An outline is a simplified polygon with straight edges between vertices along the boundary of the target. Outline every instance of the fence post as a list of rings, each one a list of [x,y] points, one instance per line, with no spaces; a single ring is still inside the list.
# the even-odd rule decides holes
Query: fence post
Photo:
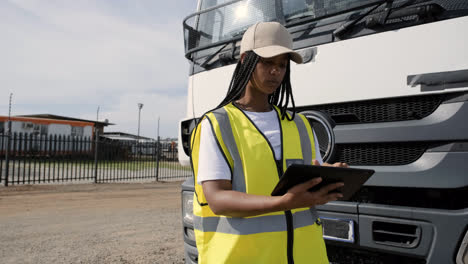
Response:
[[[158,135],[157,141],[157,145],[156,156],[157,154],[156,161],[156,180],[158,183],[159,179],[159,169],[160,153],[160,138]]]
[[[6,163],[5,168],[5,177],[4,186],[6,187],[8,186],[9,174],[9,155],[11,140],[11,120],[9,120],[8,123],[7,139],[7,143],[5,155],[5,159]]]
[[[95,167],[94,174],[94,182],[97,183],[98,183],[98,140],[98,132],[99,134],[97,127],[95,127],[95,156],[94,163]]]

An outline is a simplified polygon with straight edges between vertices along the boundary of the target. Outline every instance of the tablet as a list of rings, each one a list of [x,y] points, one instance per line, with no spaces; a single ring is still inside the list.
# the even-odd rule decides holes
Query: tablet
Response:
[[[343,201],[349,200],[374,173],[376,171],[368,169],[346,168],[339,167],[317,166],[309,165],[293,164],[287,168],[287,169],[274,189],[271,194],[273,196],[280,196],[286,193],[289,189],[298,184],[300,184],[317,177],[321,177],[323,181],[309,190],[310,191],[315,191],[328,184],[339,182],[344,182],[344,186],[335,190],[342,193],[343,197],[337,199]]]

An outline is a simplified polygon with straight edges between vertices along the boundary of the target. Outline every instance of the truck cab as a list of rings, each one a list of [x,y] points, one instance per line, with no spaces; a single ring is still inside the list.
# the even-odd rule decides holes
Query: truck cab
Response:
[[[185,54],[191,65],[188,78],[186,117],[179,122],[179,161],[184,165],[190,165],[190,134],[202,115],[215,107],[224,98],[236,63],[239,58],[240,42],[243,32],[251,25],[260,21],[278,21],[286,27],[293,37],[295,50],[303,56],[305,63],[291,66],[291,81],[297,111],[306,115],[318,138],[321,154],[326,162],[347,162],[351,167],[371,169],[377,171],[349,201],[331,202],[317,208],[322,220],[328,256],[331,263],[445,263],[468,264],[468,48],[468,2],[460,0],[402,0],[398,1],[350,0],[256,0],[246,1],[200,0],[196,12],[184,19]],[[197,254],[191,214],[193,198],[193,177],[182,185],[182,216],[186,263],[197,263]]]

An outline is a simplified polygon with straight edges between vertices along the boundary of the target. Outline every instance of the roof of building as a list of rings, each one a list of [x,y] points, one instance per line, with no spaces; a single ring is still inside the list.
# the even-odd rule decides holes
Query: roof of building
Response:
[[[48,114],[35,114],[33,115],[18,115],[18,117],[26,117],[43,118],[61,120],[69,120],[74,121],[89,122],[93,123],[97,125],[101,125],[106,126],[110,125],[114,125],[116,124],[110,123],[107,120],[103,122],[94,120],[81,119],[77,118],[63,116]]]
[[[39,118],[40,117],[19,116],[10,116],[12,117],[4,116],[0,116],[0,121],[6,122],[7,120],[22,122],[29,122],[37,124],[47,124],[45,125],[54,124],[68,124],[74,126],[93,126],[94,124],[95,123],[82,121],[63,119]]]
[[[141,140],[148,141],[156,141],[155,139],[136,135],[122,132],[105,132],[99,135],[102,137],[104,137],[110,139],[117,140],[121,140],[134,141],[138,140],[143,141]]]

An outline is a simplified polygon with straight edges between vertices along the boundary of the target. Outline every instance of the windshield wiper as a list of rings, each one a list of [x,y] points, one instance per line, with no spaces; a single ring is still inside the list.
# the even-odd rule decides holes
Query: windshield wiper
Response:
[[[223,63],[228,63],[234,60],[234,55],[237,41],[234,39],[233,41],[226,43],[220,48],[214,52],[203,61],[203,63],[199,64],[201,68],[202,67],[206,69],[210,67],[214,62],[209,63],[214,57],[218,55],[218,60],[222,62]],[[230,43],[232,46],[230,51],[222,52]]]
[[[334,38],[336,38],[340,39],[341,36],[357,23],[367,16],[372,12],[382,5],[386,3],[386,6],[385,11],[386,9],[385,21],[389,13],[394,0],[385,0],[380,2],[379,2],[373,7],[354,20],[346,22],[333,31],[332,35],[333,34]]]
[[[409,17],[416,17],[412,20],[417,21],[423,20],[428,21],[433,21],[441,14],[446,11],[446,10],[439,5],[431,3],[426,5],[421,5],[414,7],[405,7],[401,6],[392,10],[391,14],[382,19],[381,15],[377,14],[373,16],[369,16],[366,20],[365,27],[370,28],[375,28],[385,26],[387,19],[393,20],[398,19],[403,22],[407,22],[410,20],[402,18]]]
[[[307,9],[303,9],[303,10],[298,11],[288,15],[288,16],[285,20],[286,23],[289,23],[294,21],[301,20],[305,18],[316,17],[315,13]],[[308,12],[305,12],[306,11]]]
[[[208,59],[207,57],[202,64],[200,64],[201,67],[206,68],[206,67],[210,61],[226,47],[229,43],[225,43],[227,44],[224,44],[221,48],[214,52],[209,56],[208,55]]]

